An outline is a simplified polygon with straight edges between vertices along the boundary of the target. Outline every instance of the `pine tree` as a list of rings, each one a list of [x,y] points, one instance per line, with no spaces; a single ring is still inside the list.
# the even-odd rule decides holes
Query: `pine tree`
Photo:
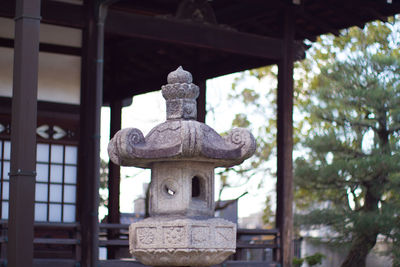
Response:
[[[386,236],[393,247],[393,266],[400,266],[400,194],[399,153],[400,93],[399,89],[400,25],[391,17],[387,23],[379,21],[366,24],[363,29],[355,27],[341,31],[339,36],[327,35],[319,37],[307,52],[305,60],[295,63],[294,76],[294,131],[295,155],[301,150],[303,157],[295,161],[295,201],[296,209],[302,215],[296,224],[302,226],[329,227],[332,239],[339,242],[353,244],[344,266],[362,266],[368,253],[374,245],[378,235]],[[254,115],[263,114],[265,123],[255,132],[258,143],[257,153],[250,161],[254,172],[259,171],[266,176],[275,175],[274,170],[258,170],[276,154],[276,119],[274,109],[276,105],[276,66],[270,66],[246,72],[233,84],[231,98],[245,104],[252,114],[237,114],[233,124],[238,125],[253,126]],[[250,76],[263,80],[275,81],[272,86],[261,91],[242,86]],[[271,216],[271,203],[266,201],[266,218]]]
[[[394,233],[398,232],[399,226],[400,203],[397,195],[400,193],[400,60],[397,56],[370,52],[365,50],[344,60],[337,60],[323,67],[317,81],[317,88],[310,94],[309,119],[311,125],[309,136],[303,144],[307,151],[305,156],[295,161],[295,179],[298,198],[301,202],[301,196],[308,196],[303,210],[309,210],[301,217],[303,225],[326,225],[341,242],[351,242],[350,251],[341,267],[365,266],[367,255],[374,246],[380,233],[395,240]]]

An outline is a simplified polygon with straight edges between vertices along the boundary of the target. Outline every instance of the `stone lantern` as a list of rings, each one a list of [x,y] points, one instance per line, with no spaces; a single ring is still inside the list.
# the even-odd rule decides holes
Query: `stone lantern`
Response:
[[[135,128],[123,129],[116,133],[109,143],[108,151],[111,159],[115,164],[126,166],[133,166],[151,169],[151,178],[149,206],[150,217],[132,224],[129,231],[130,252],[145,265],[158,266],[208,266],[220,263],[236,251],[236,225],[220,218],[214,218],[214,167],[228,167],[242,163],[254,153],[256,145],[254,138],[248,130],[242,128],[234,129],[226,136],[222,137],[206,124],[197,121],[196,100],[200,90],[192,81],[192,75],[180,67],[175,71],[170,73],[167,79],[169,84],[162,86],[162,95],[166,99],[167,121],[153,128],[145,138],[141,131]]]

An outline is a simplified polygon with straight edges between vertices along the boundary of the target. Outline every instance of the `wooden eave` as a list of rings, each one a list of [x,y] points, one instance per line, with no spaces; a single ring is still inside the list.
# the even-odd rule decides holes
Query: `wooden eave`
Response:
[[[302,0],[300,5],[293,5],[292,1],[264,0],[214,0],[209,2],[214,11],[218,25],[203,24],[174,18],[180,2],[180,0],[119,0],[109,8],[106,24],[105,45],[104,101],[108,102],[117,98],[123,98],[149,91],[159,90],[167,73],[179,65],[183,65],[199,79],[206,79],[238,71],[277,63],[282,54],[282,34],[283,30],[282,15],[285,9],[290,8],[294,10],[296,27],[294,48],[298,59],[303,57],[305,48],[301,43],[306,39],[314,41],[318,35],[329,33],[338,34],[340,30],[355,25],[361,27],[367,22],[378,19],[383,20],[400,12],[400,0],[395,0],[390,4],[385,0],[331,0],[327,1],[313,0]],[[77,28],[84,28],[84,6],[49,0],[42,0],[41,11],[42,23]],[[80,55],[80,48],[75,48],[41,44],[42,51],[75,55]],[[0,6],[0,16],[14,18],[15,4],[14,0],[4,0]],[[11,47],[12,40],[0,39],[0,45]]]
[[[301,31],[296,36],[296,40],[302,40],[308,37],[313,37],[353,26],[361,26],[372,20],[384,20],[388,17],[400,13],[400,0],[393,0],[391,4],[384,0],[331,0],[327,1],[313,0],[302,0],[300,5],[293,5],[291,1],[265,0],[250,0],[246,1],[234,0],[215,0],[210,2],[219,24],[231,27],[243,33],[250,33],[261,36],[281,38],[281,16],[284,8],[290,7],[294,8],[296,15],[296,24]],[[157,16],[174,16],[180,0],[153,0],[149,1],[129,0],[121,0],[109,8],[108,24],[118,23],[118,15],[125,13],[152,17]],[[78,28],[84,28],[84,17],[83,6],[49,0],[43,0],[41,7],[42,23]],[[14,17],[15,4],[14,0],[3,0],[0,6],[0,16],[10,18]],[[120,30],[115,34],[122,34]],[[262,27],[255,26],[260,23]]]

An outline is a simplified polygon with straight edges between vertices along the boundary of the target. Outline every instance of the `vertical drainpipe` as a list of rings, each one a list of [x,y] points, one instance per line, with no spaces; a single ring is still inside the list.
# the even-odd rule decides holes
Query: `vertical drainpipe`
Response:
[[[13,84],[12,110],[11,135],[11,153],[10,188],[8,246],[8,266],[19,267],[33,266],[34,210],[36,166],[36,142],[37,108],[38,67],[39,51],[40,7],[41,0],[18,0],[16,3],[15,26]]]

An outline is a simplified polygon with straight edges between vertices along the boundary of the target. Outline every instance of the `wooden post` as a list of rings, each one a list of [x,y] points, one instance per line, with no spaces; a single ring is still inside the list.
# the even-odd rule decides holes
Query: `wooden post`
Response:
[[[40,0],[18,0],[16,3],[15,26],[14,57],[13,84],[11,136],[11,158],[10,181],[9,221],[8,242],[8,266],[17,267],[33,266],[34,209],[36,166],[36,140],[38,71],[40,15]]]
[[[294,14],[289,7],[283,17],[284,28],[283,35],[283,55],[278,64],[278,94],[277,151],[277,201],[276,224],[280,231],[281,235],[281,251],[279,260],[284,267],[292,266],[293,250],[293,206],[293,168],[292,160],[293,138],[293,73],[294,55],[293,46],[295,26],[294,23]]]
[[[200,91],[199,97],[197,99],[197,119],[200,123],[201,122],[205,123],[206,115],[206,79],[203,79],[196,82],[199,87]]]
[[[119,199],[120,195],[120,166],[113,164],[110,160],[109,165],[109,173],[108,186],[109,192],[108,215],[108,223],[120,223],[120,211],[119,213],[120,203]],[[117,100],[110,103],[111,116],[110,125],[110,137],[113,137],[117,131],[121,130],[121,122],[122,102],[121,100]],[[107,259],[116,259],[116,249],[113,245],[107,248]],[[110,230],[108,233],[108,239],[113,239],[118,237],[119,230]]]
[[[87,267],[93,267],[98,266],[98,217],[99,195],[100,159],[100,113],[102,104],[103,84],[103,60],[104,26],[104,15],[99,11],[103,10],[96,0],[84,0],[84,8],[86,16],[85,28],[83,30],[83,46],[81,91],[80,120],[79,169],[80,185],[79,196],[79,219],[81,224],[82,242],[82,256],[81,265]]]

